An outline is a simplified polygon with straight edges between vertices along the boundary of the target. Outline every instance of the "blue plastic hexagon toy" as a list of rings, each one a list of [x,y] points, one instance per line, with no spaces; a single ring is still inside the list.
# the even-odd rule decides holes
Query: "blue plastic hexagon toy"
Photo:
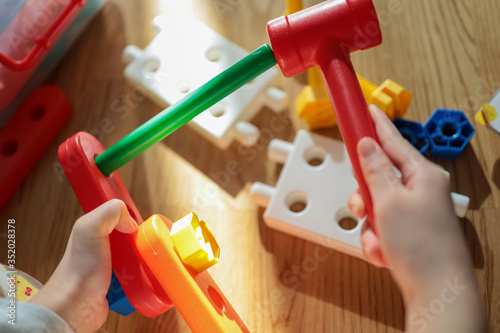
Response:
[[[475,130],[465,115],[463,111],[457,110],[437,109],[426,123],[424,127],[429,137],[431,146],[430,149],[431,155],[436,157],[457,158],[462,152],[474,134]]]
[[[426,155],[429,151],[431,146],[429,140],[427,133],[421,123],[412,121],[405,120],[400,118],[396,118],[393,122],[396,127],[403,137],[411,143],[420,153]]]

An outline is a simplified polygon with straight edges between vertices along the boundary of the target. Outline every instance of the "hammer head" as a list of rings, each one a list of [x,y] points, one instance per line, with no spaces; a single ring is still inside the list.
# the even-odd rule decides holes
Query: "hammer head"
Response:
[[[324,61],[330,61],[338,52],[342,52],[345,57],[352,52],[369,48],[379,45],[383,41],[377,16],[373,5],[372,0],[329,0],[288,16],[283,16],[268,22],[267,27],[270,42],[281,70],[286,77],[291,77],[301,73],[311,67],[319,65]]]

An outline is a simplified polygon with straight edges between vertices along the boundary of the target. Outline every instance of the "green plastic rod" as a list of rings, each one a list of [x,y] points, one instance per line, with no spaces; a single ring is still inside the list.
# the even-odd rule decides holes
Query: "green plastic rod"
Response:
[[[276,64],[276,60],[270,46],[265,44],[254,51],[247,56],[177,102],[155,116],[95,158],[96,165],[104,175],[108,175],[119,168],[154,144],[163,139],[196,116],[255,78]]]

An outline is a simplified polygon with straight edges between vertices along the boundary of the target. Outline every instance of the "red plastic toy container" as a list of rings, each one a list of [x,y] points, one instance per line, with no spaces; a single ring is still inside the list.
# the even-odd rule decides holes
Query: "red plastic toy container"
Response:
[[[0,110],[8,106],[44,58],[52,46],[57,41],[72,22],[86,1],[82,0],[25,0],[23,1],[8,1],[2,9],[9,17],[4,21],[9,21],[8,25],[4,26],[0,36]]]

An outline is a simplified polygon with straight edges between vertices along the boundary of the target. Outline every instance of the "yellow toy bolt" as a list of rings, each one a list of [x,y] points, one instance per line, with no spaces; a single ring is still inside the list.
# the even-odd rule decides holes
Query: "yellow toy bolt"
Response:
[[[412,96],[412,94],[403,87],[395,82],[389,79],[385,81],[378,87],[374,84],[359,75],[358,78],[365,98],[369,104],[375,104],[391,118],[391,120],[404,116]]]
[[[219,262],[219,256],[220,248],[207,224],[203,221],[199,220],[196,214],[191,213],[173,223],[170,233],[170,236],[174,244],[175,249],[183,263],[184,263],[199,273]]]

